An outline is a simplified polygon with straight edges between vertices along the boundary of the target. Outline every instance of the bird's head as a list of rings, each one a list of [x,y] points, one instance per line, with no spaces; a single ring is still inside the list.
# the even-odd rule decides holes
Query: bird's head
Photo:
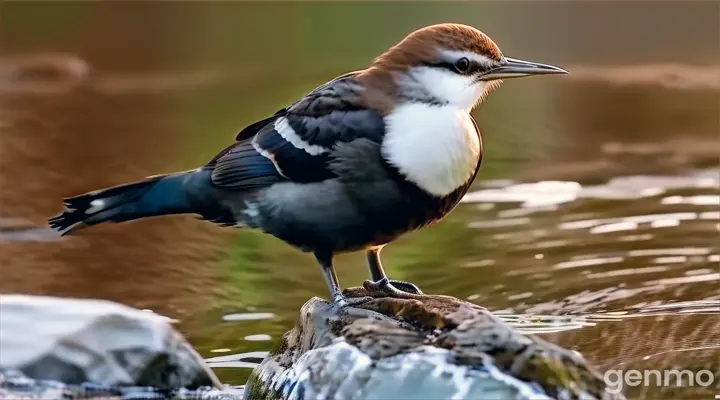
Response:
[[[426,27],[412,32],[397,44],[375,59],[368,72],[391,78],[396,96],[403,100],[422,101],[451,105],[470,110],[482,100],[505,79],[528,76],[552,74],[564,74],[568,72],[554,66],[505,57],[497,45],[485,34],[470,26],[459,24],[439,24]]]

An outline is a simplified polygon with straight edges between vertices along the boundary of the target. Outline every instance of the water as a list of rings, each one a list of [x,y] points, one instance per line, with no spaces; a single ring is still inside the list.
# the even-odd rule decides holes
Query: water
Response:
[[[209,361],[223,381],[237,386],[294,323],[298,308],[312,296],[327,296],[314,260],[258,232],[225,230],[189,217],[169,217],[90,229],[61,240],[44,228],[45,219],[59,211],[61,198],[159,173],[194,168],[230,142],[237,129],[277,109],[331,77],[362,65],[408,30],[440,19],[470,23],[487,31],[512,56],[560,64],[574,74],[507,82],[475,113],[484,136],[486,155],[479,179],[463,203],[441,225],[401,238],[382,253],[387,272],[394,278],[413,281],[426,292],[453,295],[491,308],[520,329],[581,352],[600,369],[682,369],[714,371],[720,384],[720,262],[720,178],[717,104],[720,70],[717,39],[705,34],[716,22],[714,5],[665,2],[653,5],[653,11],[614,2],[603,5],[616,11],[607,16],[596,3],[547,3],[541,7],[516,1],[511,4],[414,4],[412,17],[404,4],[167,4],[11,4],[0,7],[5,33],[0,38],[0,260],[0,291],[110,299],[167,315]],[[338,258],[338,273],[344,286],[356,286],[368,277],[361,253]],[[712,389],[629,387],[635,397],[709,398]],[[368,33],[357,20],[375,15],[378,28]],[[597,29],[613,22],[619,28],[598,37]],[[515,21],[513,30],[499,22]],[[584,51],[592,41],[594,52]]]

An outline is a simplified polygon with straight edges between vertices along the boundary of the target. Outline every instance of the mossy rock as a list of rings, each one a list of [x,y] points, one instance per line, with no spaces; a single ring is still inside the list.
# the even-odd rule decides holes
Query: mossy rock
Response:
[[[246,387],[245,399],[387,399],[391,398],[414,399],[543,399],[619,399],[623,397],[607,392],[601,375],[584,361],[579,354],[559,347],[537,337],[519,333],[486,309],[449,296],[427,295],[404,298],[389,297],[368,287],[346,289],[344,293],[354,305],[340,310],[322,299],[313,298],[303,305],[295,327],[284,335],[280,344],[253,372]]]

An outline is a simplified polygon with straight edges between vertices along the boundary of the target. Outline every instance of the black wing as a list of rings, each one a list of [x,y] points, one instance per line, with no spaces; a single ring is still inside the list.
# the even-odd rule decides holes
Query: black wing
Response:
[[[225,188],[243,189],[272,184],[284,180],[299,182],[318,182],[335,176],[328,166],[333,150],[337,144],[363,137],[379,143],[384,132],[384,121],[378,113],[365,107],[361,94],[363,87],[354,79],[357,73],[349,73],[319,87],[297,102],[277,112],[272,116],[248,126],[237,135],[238,142],[217,155],[207,166],[213,168],[212,183]]]
[[[340,76],[318,87],[312,91],[304,98],[284,108],[279,110],[271,116],[247,126],[240,131],[236,136],[235,140],[239,141],[253,137],[256,134],[265,126],[280,117],[287,114],[291,108],[309,98],[315,98],[327,88],[335,84],[339,81],[342,81],[351,78],[353,78],[361,72],[359,71],[355,71]]]

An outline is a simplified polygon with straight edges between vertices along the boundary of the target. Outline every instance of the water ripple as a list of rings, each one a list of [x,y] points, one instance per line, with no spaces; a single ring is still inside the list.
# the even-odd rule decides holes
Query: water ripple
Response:
[[[269,352],[259,351],[257,352],[249,352],[226,355],[207,358],[205,360],[211,368],[256,368],[262,361],[262,360],[268,356]]]
[[[468,193],[462,200],[467,203],[521,203],[523,208],[545,208],[549,206],[567,203],[582,199],[629,200],[656,196],[668,190],[698,188],[717,188],[720,184],[720,168],[695,172],[685,176],[641,176],[616,177],[601,185],[592,185],[582,186],[579,182],[565,181],[542,181],[534,183],[516,183],[508,181],[485,183],[485,186],[490,188]],[[714,205],[720,203],[720,196],[711,195],[703,196],[698,195],[689,197],[674,196],[666,197],[662,200],[666,202],[691,202],[688,204],[707,205]]]
[[[61,240],[62,238],[59,233],[46,227],[40,227],[35,225],[29,221],[17,218],[4,218],[0,217],[0,243],[5,242],[44,242]]]
[[[271,319],[275,317],[275,314],[271,313],[235,313],[231,314],[227,314],[222,317],[223,321],[241,321],[262,320]]]

